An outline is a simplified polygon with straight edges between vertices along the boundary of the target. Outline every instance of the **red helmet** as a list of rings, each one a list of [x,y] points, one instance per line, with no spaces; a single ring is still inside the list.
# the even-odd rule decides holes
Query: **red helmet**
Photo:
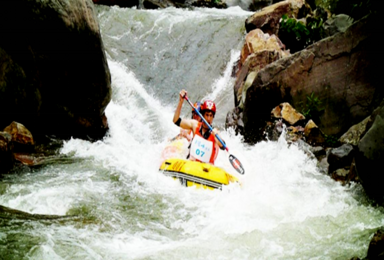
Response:
[[[214,102],[210,100],[206,100],[201,106],[201,110],[202,112],[207,111],[212,111],[215,116],[216,110],[216,106]]]

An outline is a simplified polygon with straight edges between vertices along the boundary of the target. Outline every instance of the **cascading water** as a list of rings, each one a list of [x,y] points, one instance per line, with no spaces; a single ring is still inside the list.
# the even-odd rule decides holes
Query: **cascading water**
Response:
[[[0,216],[0,259],[349,259],[355,256],[364,257],[373,232],[384,224],[383,211],[368,204],[364,198],[361,186],[356,184],[346,187],[319,173],[314,160],[293,144],[289,145],[282,137],[276,142],[261,142],[253,146],[244,144],[241,137],[223,128],[225,115],[233,106],[233,96],[231,70],[243,43],[245,19],[251,14],[238,8],[230,8],[226,10],[198,9],[191,11],[172,8],[154,11],[103,7],[97,7],[98,15],[112,78],[113,98],[106,110],[110,129],[104,140],[93,143],[75,138],[66,142],[60,152],[65,159],[52,164],[6,176],[0,183],[0,205],[29,213],[16,212]],[[187,90],[192,101],[210,97],[216,100],[219,111],[213,125],[218,127],[231,152],[243,163],[246,173],[241,177],[242,185],[229,185],[221,191],[198,190],[183,187],[176,181],[161,174],[158,170],[161,152],[169,139],[180,131],[172,122],[173,113],[178,101],[178,93],[182,87]],[[224,151],[218,157],[217,165],[234,174]],[[185,103],[183,113],[190,117],[190,107]]]

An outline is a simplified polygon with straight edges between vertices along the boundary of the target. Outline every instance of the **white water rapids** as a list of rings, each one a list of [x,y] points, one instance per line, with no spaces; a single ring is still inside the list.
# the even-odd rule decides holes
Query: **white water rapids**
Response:
[[[319,172],[314,161],[295,145],[288,145],[283,138],[276,142],[261,142],[253,146],[243,143],[241,136],[234,135],[233,131],[223,129],[226,112],[233,108],[233,81],[231,69],[239,54],[244,34],[244,21],[251,14],[238,8],[223,10],[198,9],[194,11],[171,9],[153,11],[100,7],[98,13],[112,78],[113,98],[106,110],[110,130],[104,140],[93,143],[77,139],[66,141],[60,152],[74,160],[54,164],[6,177],[0,184],[0,205],[34,214],[70,216],[60,220],[40,219],[20,219],[7,222],[0,229],[0,259],[227,259],[349,259],[356,256],[362,258],[366,256],[369,241],[376,229],[384,225],[383,211],[368,204],[360,185],[342,186]],[[180,131],[171,121],[178,101],[178,94],[181,88],[187,89],[192,101],[208,97],[216,100],[219,111],[214,122],[231,151],[244,165],[245,175],[240,177],[243,185],[230,185],[221,191],[200,190],[182,187],[179,183],[159,172],[160,155],[168,140]],[[217,165],[234,174],[225,152],[220,151]],[[184,104],[183,116],[190,116],[189,104]]]

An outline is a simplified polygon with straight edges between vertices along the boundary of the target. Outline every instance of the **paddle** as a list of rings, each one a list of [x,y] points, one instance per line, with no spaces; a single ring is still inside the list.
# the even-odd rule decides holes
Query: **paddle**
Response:
[[[226,145],[217,134],[215,136],[220,142],[225,150],[228,152],[229,156],[229,160],[234,169],[241,174],[244,174],[245,172],[245,171],[241,163],[236,157],[231,154],[229,154],[228,148]],[[200,113],[194,106],[191,102],[186,95],[184,97],[192,108],[194,109],[195,113],[199,115],[200,117],[209,128],[212,133],[213,129],[210,125]]]

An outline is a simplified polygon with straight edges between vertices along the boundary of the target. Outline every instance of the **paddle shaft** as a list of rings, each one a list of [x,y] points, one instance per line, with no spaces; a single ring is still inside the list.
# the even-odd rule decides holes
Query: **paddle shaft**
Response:
[[[240,174],[244,174],[245,172],[245,171],[241,163],[236,157],[231,154],[229,154],[229,160],[234,169],[240,173]],[[186,99],[189,104],[200,117],[207,126],[209,127],[211,133],[214,130],[201,114],[194,106],[185,94],[183,98]],[[219,141],[222,145],[225,150],[229,153],[228,148],[226,145],[216,133],[215,136]]]
[[[213,130],[213,129],[210,125],[201,114],[194,106],[191,102],[186,95],[184,97],[193,109],[194,109],[195,113],[197,113],[207,126],[209,127],[211,133]],[[215,136],[219,141],[222,145],[224,149],[228,151],[228,147],[226,145],[221,139],[218,135],[219,134],[215,134]]]

